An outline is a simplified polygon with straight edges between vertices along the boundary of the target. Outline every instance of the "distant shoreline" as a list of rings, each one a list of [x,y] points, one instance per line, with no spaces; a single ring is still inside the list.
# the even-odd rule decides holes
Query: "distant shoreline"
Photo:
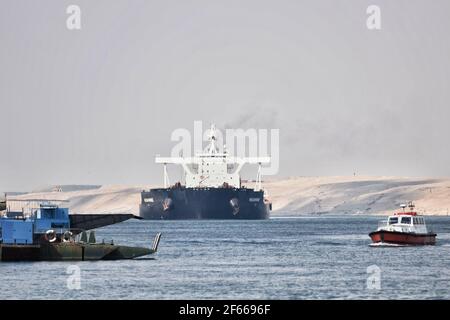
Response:
[[[388,215],[397,211],[400,204],[410,201],[414,201],[418,213],[433,216],[445,216],[450,215],[450,178],[421,178],[374,176],[332,176],[328,177],[292,177],[285,179],[266,180],[263,184],[267,197],[273,204],[272,216],[276,217],[280,215],[291,216],[360,215]],[[93,186],[71,185],[69,186],[59,186],[58,191],[52,191],[53,187],[46,188],[39,192],[28,193],[9,197],[17,199],[35,198],[69,200],[69,207],[73,213],[128,213],[139,214],[140,191],[157,186],[141,185],[97,185]],[[248,187],[254,187],[250,181],[244,184]]]

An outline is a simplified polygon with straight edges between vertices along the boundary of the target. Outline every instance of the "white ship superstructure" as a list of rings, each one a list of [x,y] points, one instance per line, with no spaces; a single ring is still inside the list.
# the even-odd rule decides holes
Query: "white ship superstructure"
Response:
[[[156,157],[155,162],[164,165],[164,187],[168,187],[170,183],[167,170],[167,164],[175,164],[183,166],[185,177],[185,186],[188,188],[197,188],[202,187],[219,188],[225,185],[236,188],[241,188],[240,172],[245,164],[258,164],[258,171],[255,189],[261,191],[261,165],[270,163],[270,157],[231,157],[224,146],[222,153],[217,146],[217,139],[216,128],[212,124],[209,134],[209,146],[202,152],[197,154],[193,157]]]

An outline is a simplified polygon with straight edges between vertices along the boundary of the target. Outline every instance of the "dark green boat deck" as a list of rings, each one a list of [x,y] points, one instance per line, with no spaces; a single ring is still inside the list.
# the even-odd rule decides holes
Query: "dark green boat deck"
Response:
[[[20,245],[0,244],[0,261],[77,261],[100,260],[108,260],[131,259],[155,253],[156,250],[140,247],[133,247],[109,244],[104,244],[98,243],[94,244],[66,243],[33,245]]]

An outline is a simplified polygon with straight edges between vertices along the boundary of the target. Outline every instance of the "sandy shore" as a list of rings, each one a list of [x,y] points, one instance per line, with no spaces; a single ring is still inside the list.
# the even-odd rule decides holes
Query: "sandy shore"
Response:
[[[265,182],[263,186],[269,198],[273,203],[273,216],[282,215],[287,216],[317,214],[357,214],[380,215],[390,214],[397,209],[400,204],[409,201],[414,201],[418,212],[429,215],[447,215],[450,208],[450,179],[355,176],[341,176],[339,177],[299,177]],[[129,213],[138,214],[140,198],[140,192],[152,186],[105,185],[88,189],[67,191],[57,192],[38,192],[12,197],[18,199],[50,199],[69,200],[69,206],[72,212],[81,213]],[[254,187],[249,182],[248,187]]]
[[[447,215],[450,209],[450,179],[417,178],[354,176],[341,176],[339,177],[300,177],[270,182],[265,185],[269,197],[273,203],[274,214],[299,215],[317,213],[385,215],[393,213],[403,202],[414,201],[417,211],[422,214],[433,215]]]

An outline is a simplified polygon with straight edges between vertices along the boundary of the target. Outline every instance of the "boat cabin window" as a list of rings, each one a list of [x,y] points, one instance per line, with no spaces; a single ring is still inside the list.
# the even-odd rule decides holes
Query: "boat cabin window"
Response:
[[[402,217],[401,223],[404,224],[411,224],[411,217]]]
[[[390,226],[391,224],[395,224],[398,223],[398,217],[391,217],[390,216],[389,221]]]

